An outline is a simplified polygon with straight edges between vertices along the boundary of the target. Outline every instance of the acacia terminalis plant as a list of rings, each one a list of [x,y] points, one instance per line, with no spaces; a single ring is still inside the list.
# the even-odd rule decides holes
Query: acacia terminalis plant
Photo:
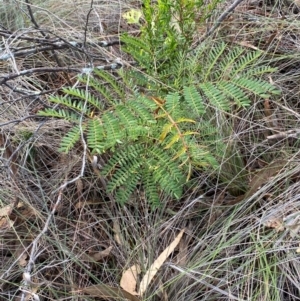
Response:
[[[144,21],[139,38],[123,35],[124,49],[132,55],[140,67],[140,72],[137,68],[120,70],[118,80],[110,73],[97,69],[91,74],[81,75],[77,79],[88,88],[64,88],[64,96],[57,95],[48,99],[57,106],[39,112],[40,115],[69,120],[74,126],[61,140],[61,151],[68,152],[74,148],[84,134],[90,154],[106,155],[108,159],[101,172],[108,182],[107,189],[121,203],[125,203],[138,186],[143,188],[147,199],[154,207],[160,205],[160,194],[164,193],[176,199],[181,199],[184,185],[190,178],[193,171],[199,169],[218,169],[217,158],[222,150],[222,137],[208,114],[211,110],[230,111],[234,105],[235,109],[249,107],[253,95],[262,98],[280,93],[275,87],[263,79],[264,75],[275,70],[263,63],[261,51],[247,51],[240,47],[231,47],[225,43],[202,43],[194,52],[189,51],[192,44],[197,15],[194,8],[199,7],[203,10],[202,1],[158,1],[153,5],[150,0],[144,0]],[[212,7],[202,15],[203,21],[210,15],[219,1],[213,1]]]
[[[69,152],[80,139],[82,130],[86,136],[88,148],[92,154],[100,154],[109,153],[111,157],[101,172],[108,178],[108,190],[116,195],[116,199],[122,203],[126,202],[138,184],[143,184],[148,200],[156,207],[159,203],[159,195],[161,191],[177,199],[181,197],[184,185],[194,169],[217,168],[217,161],[215,157],[217,148],[211,146],[211,140],[220,141],[217,129],[205,118],[207,100],[216,107],[223,110],[229,110],[233,103],[241,107],[249,105],[249,93],[264,97],[277,92],[275,88],[267,82],[256,78],[251,74],[251,70],[239,72],[241,64],[247,66],[246,61],[251,60],[256,53],[245,57],[232,68],[231,72],[236,75],[234,79],[220,80],[216,82],[208,80],[200,84],[199,89],[194,86],[185,86],[182,91],[168,93],[165,98],[162,98],[135,93],[124,98],[125,93],[116,81],[110,74],[103,71],[95,70],[95,77],[80,76],[79,80],[83,83],[89,84],[90,91],[73,88],[64,89],[65,96],[55,96],[50,98],[51,102],[60,105],[56,108],[40,111],[39,115],[62,118],[71,122],[75,125],[63,138],[61,144],[61,151]],[[106,99],[105,105],[92,91],[94,89]],[[99,81],[99,77],[109,82],[105,90]],[[112,93],[108,93],[106,89],[111,89],[116,98],[111,98]],[[226,56],[224,61],[229,61],[230,57]],[[254,74],[259,71],[252,70]]]
[[[134,94],[123,101],[119,99],[107,99],[108,106],[104,109],[99,99],[95,98],[93,94],[84,90],[73,88],[64,89],[65,96],[50,97],[50,101],[60,106],[56,109],[47,109],[38,113],[42,115],[65,119],[73,123],[73,128],[62,138],[60,151],[69,152],[80,139],[82,129],[86,136],[87,144],[91,154],[99,154],[110,153],[111,157],[101,172],[108,178],[108,188],[110,192],[115,194],[118,201],[126,202],[138,184],[142,183],[149,201],[156,207],[159,203],[159,193],[162,191],[178,199],[181,197],[183,185],[189,178],[193,168],[213,166],[216,162],[208,149],[204,145],[200,148],[195,136],[200,134],[195,131],[196,117],[202,116],[205,112],[205,108],[197,91],[194,87],[185,87],[182,95],[177,92],[171,93],[164,99],[153,97],[147,97],[140,94]],[[85,84],[88,80],[91,86],[103,96],[111,95],[104,92],[96,77],[90,78],[83,76],[78,79]],[[110,78],[113,83],[110,88],[116,91],[116,83],[113,77],[99,70],[94,70],[98,77]],[[182,98],[189,106],[182,106]],[[194,112],[192,117],[190,111]]]

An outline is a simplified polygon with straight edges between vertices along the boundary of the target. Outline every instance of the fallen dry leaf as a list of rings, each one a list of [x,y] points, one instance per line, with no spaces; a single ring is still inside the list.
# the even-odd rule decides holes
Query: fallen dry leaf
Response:
[[[113,223],[113,230],[115,234],[114,233],[114,238],[117,243],[121,246],[123,246],[123,244],[120,237],[121,229],[120,231],[120,226],[117,220],[114,220]]]
[[[23,267],[25,267],[27,265],[27,261],[28,255],[25,251],[19,258],[19,262],[18,260],[20,266]]]
[[[281,232],[285,230],[289,232],[290,237],[293,238],[298,235],[298,234],[300,230],[300,212],[294,212],[283,218],[271,218],[267,221],[264,224],[264,226],[275,229],[277,233],[278,232]]]
[[[94,205],[101,204],[101,202],[96,200],[92,200],[88,201],[80,201],[77,203],[76,203],[75,207],[76,209],[80,209],[88,205]]]
[[[272,228],[276,230],[276,232],[282,232],[285,228],[283,224],[283,219],[281,218],[271,218],[263,224],[265,225],[263,226],[270,228]]]
[[[248,43],[244,41],[240,41],[242,42],[237,42],[235,43],[244,47],[247,47],[251,49],[258,50],[258,48],[252,44]]]
[[[25,301],[38,300],[40,300],[38,295],[36,294],[38,291],[39,290],[39,286],[34,286],[32,287],[31,287],[30,291],[26,292],[26,294]]]
[[[19,203],[15,206],[12,204],[7,205],[0,209],[0,228],[3,227],[1,228],[5,227],[2,225],[6,225],[10,224],[10,228],[12,226],[15,220],[16,219],[11,216],[12,215],[14,207],[15,208],[20,209],[22,210],[20,215],[19,218],[24,219],[24,220],[32,217],[38,215],[38,211],[32,207],[25,207],[24,203],[22,202],[17,202]],[[9,223],[6,221],[11,220]]]
[[[36,209],[32,207],[28,207],[24,210],[22,210],[21,215],[23,220],[26,220],[34,217],[39,215],[38,209],[37,211]]]
[[[0,219],[0,229],[2,230],[6,230],[12,228],[13,224],[14,226],[14,221],[10,220],[9,217],[3,217],[1,218]]]
[[[300,242],[298,245],[298,248],[296,249],[296,253],[300,253]]]
[[[95,285],[80,289],[79,292],[81,292],[87,294],[91,296],[98,297],[106,299],[121,300],[123,301],[124,299],[125,298],[131,301],[141,301],[137,297],[131,294],[120,288],[112,287],[108,285],[104,284],[98,284],[96,285]]]
[[[11,214],[13,208],[12,205],[8,205],[4,206],[4,207],[0,209],[0,217],[2,217],[7,216]]]
[[[10,215],[13,209],[14,205],[15,204],[10,204],[5,206],[1,208],[0,209],[0,217],[2,217]],[[20,208],[24,206],[24,203],[22,202],[18,202],[17,207],[18,208]]]
[[[249,186],[249,190],[244,194],[237,197],[233,200],[225,203],[227,204],[225,205],[234,205],[246,199],[251,197],[259,190],[261,186],[265,184],[278,174],[289,162],[288,160],[277,160],[258,170],[253,177],[248,186]]]
[[[146,291],[148,286],[160,268],[168,257],[174,250],[180,241],[182,237],[185,230],[183,228],[174,240],[158,257],[153,263],[148,270],[140,283],[139,294],[141,297],[145,292]]]
[[[139,265],[134,265],[132,266],[124,272],[120,281],[120,286],[126,291],[133,295],[138,295],[137,291],[136,293],[137,277],[140,272],[141,272],[140,267]]]
[[[106,257],[110,255],[112,248],[112,246],[109,247],[104,250],[100,252],[98,252],[88,255],[91,257],[96,261],[99,261]]]
[[[13,205],[9,204],[11,205],[7,205],[1,208],[0,209],[0,229],[4,230],[5,229],[9,229],[13,226],[14,222],[9,217],[9,216],[12,212],[13,208]]]
[[[82,257],[83,260],[91,262],[97,262],[110,255],[112,248],[112,246],[109,247],[102,251],[89,254],[83,254]]]

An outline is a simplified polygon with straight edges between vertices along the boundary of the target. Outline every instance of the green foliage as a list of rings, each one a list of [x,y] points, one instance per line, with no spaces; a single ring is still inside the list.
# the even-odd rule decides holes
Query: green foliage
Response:
[[[234,103],[239,108],[250,106],[252,94],[254,95],[265,98],[273,94],[277,94],[280,92],[274,86],[263,79],[263,75],[276,71],[276,69],[265,65],[262,59],[263,55],[263,51],[249,51],[237,46],[231,49],[229,44],[221,42],[209,47],[205,44],[201,45],[193,55],[191,54],[183,60],[178,53],[173,65],[169,67],[166,71],[157,75],[158,79],[155,85],[148,85],[146,80],[142,82],[138,79],[136,83],[145,83],[147,90],[165,95],[171,90],[184,91],[184,86],[194,87],[194,92],[201,93],[197,97],[201,97],[202,101],[196,104],[194,101],[193,106],[197,105],[197,109],[200,110],[199,106],[203,106],[203,103],[209,102],[215,107],[225,111],[229,111]],[[129,74],[133,77],[139,78],[138,72]],[[160,84],[162,80],[166,84],[164,87]],[[186,101],[193,101],[186,95]],[[130,52],[135,58],[135,51]]]
[[[203,96],[223,110],[228,110],[231,106],[229,99],[234,101],[239,107],[245,107],[249,102],[249,95],[257,89],[257,95],[265,97],[264,91],[268,90],[274,92],[275,88],[269,84],[267,90],[267,82],[258,79],[266,73],[274,72],[275,69],[264,65],[262,58],[264,54],[262,51],[253,51],[239,47],[235,47],[223,42],[207,41],[202,43],[192,51],[195,41],[203,34],[206,27],[205,22],[214,12],[221,1],[217,0],[210,1],[209,5],[200,0],[176,0],[158,1],[154,3],[150,0],[143,0],[143,13],[145,22],[141,27],[141,34],[137,38],[126,33],[122,35],[121,39],[124,43],[123,50],[130,54],[139,65],[141,72],[136,71],[128,71],[133,84],[141,86],[148,91],[157,95],[165,95],[172,91],[182,91],[184,86],[194,86],[202,90]]]
[[[194,86],[184,86],[182,92],[169,92],[164,99],[136,94],[129,95],[127,101],[122,101],[125,94],[121,91],[116,91],[120,85],[107,74],[96,72],[98,77],[82,77],[78,79],[84,83],[93,83],[93,88],[98,87],[99,77],[110,80],[105,89],[94,89],[99,93],[97,98],[92,93],[73,88],[63,89],[66,95],[51,97],[50,101],[61,106],[56,109],[40,111],[39,115],[64,118],[72,121],[76,124],[62,139],[60,151],[69,152],[81,138],[81,134],[84,133],[91,154],[99,154],[110,153],[110,158],[102,172],[108,180],[108,190],[115,195],[119,202],[123,203],[127,201],[138,185],[143,185],[147,197],[154,207],[158,205],[160,192],[163,192],[177,199],[182,196],[184,185],[195,169],[218,168],[216,157],[218,148],[221,152],[223,148],[215,144],[222,140],[215,126],[205,118],[207,113],[207,99],[215,106],[221,109],[229,109],[232,101],[236,104],[244,106],[249,104],[248,93],[251,92],[257,95],[276,92],[273,86],[256,79],[240,78],[231,81],[207,82],[199,85],[199,90]],[[116,101],[107,96],[108,91],[116,93]],[[107,99],[106,108],[101,101],[101,97]]]
[[[109,179],[108,186],[109,191],[114,194],[121,203],[125,203],[136,188],[138,184],[142,184],[149,200],[154,206],[158,206],[159,194],[163,192],[178,199],[182,196],[184,184],[190,176],[194,166],[205,168],[216,163],[208,148],[204,144],[200,146],[196,138],[199,133],[192,130],[196,128],[196,121],[186,117],[193,111],[195,117],[203,116],[205,109],[199,93],[192,87],[184,87],[184,94],[170,93],[165,100],[153,97],[147,97],[138,94],[134,95],[124,103],[117,100],[107,109],[91,114],[99,108],[98,101],[90,93],[86,94],[76,89],[65,89],[66,96],[51,97],[50,101],[56,104],[60,104],[61,108],[50,110],[40,111],[39,115],[47,116],[60,117],[66,116],[69,121],[68,114],[61,115],[57,113],[72,111],[72,116],[77,116],[76,125],[62,139],[60,151],[69,152],[80,139],[82,131],[85,135],[87,144],[92,154],[111,153],[111,157],[107,164],[101,172]],[[87,109],[87,103],[96,105]],[[115,82],[109,89],[115,89]],[[69,100],[72,95],[76,100]],[[82,99],[84,94],[87,99]]]
[[[227,43],[202,43],[193,53],[189,50],[193,42],[193,35],[197,28],[196,24],[203,22],[211,15],[219,0],[212,1],[208,10],[202,1],[190,0],[158,0],[155,4],[148,0],[144,0],[143,14],[145,22],[141,29],[141,37],[133,37],[126,34],[121,38],[126,45],[124,49],[133,56],[142,70],[120,70],[118,81],[111,73],[96,69],[92,75],[79,77],[79,81],[87,86],[84,90],[73,88],[64,89],[65,96],[54,96],[49,100],[57,105],[57,109],[49,109],[39,112],[40,115],[66,119],[74,123],[74,126],[61,141],[61,151],[69,152],[83,136],[91,154],[109,154],[109,160],[101,171],[108,181],[107,189],[122,203],[127,201],[138,186],[142,186],[148,200],[154,207],[159,205],[160,194],[164,193],[176,199],[181,199],[184,185],[190,178],[194,169],[218,169],[217,158],[221,158],[225,151],[221,132],[213,121],[214,111],[229,111],[250,106],[252,97],[268,97],[279,92],[275,87],[264,80],[262,76],[275,70],[264,65],[261,51],[251,51],[238,47],[231,48]],[[143,89],[146,93],[137,92]]]
[[[61,144],[60,151],[68,153],[68,152],[74,148],[75,144],[79,141],[82,130],[83,129],[79,126],[74,126],[63,138],[61,142]]]
[[[145,23],[141,28],[141,33],[139,37],[133,37],[126,33],[121,36],[121,40],[125,43],[123,50],[129,53],[138,63],[141,68],[143,68],[148,76],[152,76],[164,84],[173,86],[177,89],[181,89],[186,83],[181,86],[181,79],[189,76],[185,73],[185,66],[186,62],[189,58],[189,53],[194,41],[196,35],[199,36],[203,30],[206,21],[212,14],[221,0],[212,0],[209,5],[202,0],[157,0],[159,1],[144,0],[142,10]]]

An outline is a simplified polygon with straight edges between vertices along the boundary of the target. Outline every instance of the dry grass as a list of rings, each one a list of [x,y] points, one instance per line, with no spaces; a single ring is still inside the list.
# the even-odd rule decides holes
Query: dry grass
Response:
[[[0,215],[0,300],[30,300],[37,296],[42,300],[108,300],[101,294],[91,296],[79,290],[95,284],[104,284],[118,288],[123,271],[138,263],[142,271],[138,283],[151,264],[172,241],[181,229],[186,229],[180,244],[159,270],[142,300],[238,300],[277,301],[300,300],[300,276],[298,219],[299,207],[299,121],[299,68],[298,39],[299,23],[295,4],[288,6],[280,1],[275,3],[245,3],[221,26],[215,39],[220,38],[252,48],[264,49],[266,59],[276,58],[275,64],[279,71],[270,79],[283,91],[282,98],[265,100],[255,99],[250,109],[222,119],[222,129],[228,152],[224,154],[221,171],[218,175],[195,174],[193,185],[188,189],[183,199],[177,203],[162,195],[162,207],[153,212],[145,200],[142,190],[138,190],[127,205],[121,206],[106,194],[103,184],[89,160],[84,160],[81,147],[64,156],[57,151],[61,137],[70,126],[66,122],[23,117],[35,114],[39,108],[47,106],[47,97],[65,85],[75,84],[75,72],[61,72],[30,74],[11,80],[0,86],[1,100],[0,112],[1,134]],[[61,1],[38,1],[31,6],[41,30],[52,39],[58,36],[67,41],[89,42],[89,53],[83,53],[73,48],[43,52],[1,62],[1,73],[5,75],[32,68],[66,66],[86,67],[91,61],[95,64],[114,61],[118,57],[127,58],[116,45],[107,49],[98,45],[99,40],[113,41],[123,31],[137,31],[133,26],[128,26],[119,15],[129,7],[137,7],[139,3],[131,1],[95,1],[87,26],[86,19],[90,9],[90,2]],[[20,36],[44,38],[42,33],[31,24],[25,2],[9,0],[9,5],[0,4],[0,22],[13,36],[3,38],[2,49],[10,50],[29,46],[32,41],[20,40]],[[260,177],[262,183],[252,192],[254,173]],[[232,205],[237,196],[248,192],[247,199]],[[31,280],[23,279],[27,266],[31,265]],[[265,172],[273,161],[281,163],[271,172]],[[6,216],[1,210],[14,203],[14,208]],[[285,18],[280,18],[279,9],[285,12]],[[78,177],[84,168],[83,177]],[[33,253],[33,242],[37,242]]]

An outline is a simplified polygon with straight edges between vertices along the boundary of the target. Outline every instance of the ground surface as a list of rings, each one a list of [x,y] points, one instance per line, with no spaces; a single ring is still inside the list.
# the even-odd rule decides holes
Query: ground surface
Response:
[[[0,143],[1,147],[0,204],[0,300],[250,300],[269,300],[273,301],[300,300],[299,223],[299,128],[300,117],[299,98],[299,32],[300,24],[298,2],[244,1],[224,20],[211,38],[251,49],[260,49],[278,70],[267,79],[281,90],[281,96],[270,99],[253,99],[250,109],[238,113],[232,112],[224,122],[232,128],[226,137],[228,148],[222,162],[222,171],[219,175],[197,172],[193,175],[193,183],[179,202],[162,195],[162,207],[152,211],[141,189],[137,190],[125,207],[107,196],[104,183],[89,159],[83,157],[81,147],[66,155],[58,151],[61,136],[71,127],[66,121],[35,117],[36,113],[49,105],[48,97],[59,92],[61,88],[76,84],[76,74],[88,66],[110,66],[121,61],[129,67],[132,62],[131,57],[120,50],[119,37],[122,32],[139,35],[139,26],[126,23],[122,14],[132,8],[141,8],[140,1],[104,1],[84,2],[47,0],[33,3],[18,1],[0,1],[0,69]],[[156,274],[140,296],[132,291],[141,292],[144,277],[153,263],[169,247],[171,254],[163,255]],[[211,26],[232,3],[221,2],[206,26]],[[102,41],[108,42],[110,46],[103,47]],[[236,167],[242,167],[237,174]]]

